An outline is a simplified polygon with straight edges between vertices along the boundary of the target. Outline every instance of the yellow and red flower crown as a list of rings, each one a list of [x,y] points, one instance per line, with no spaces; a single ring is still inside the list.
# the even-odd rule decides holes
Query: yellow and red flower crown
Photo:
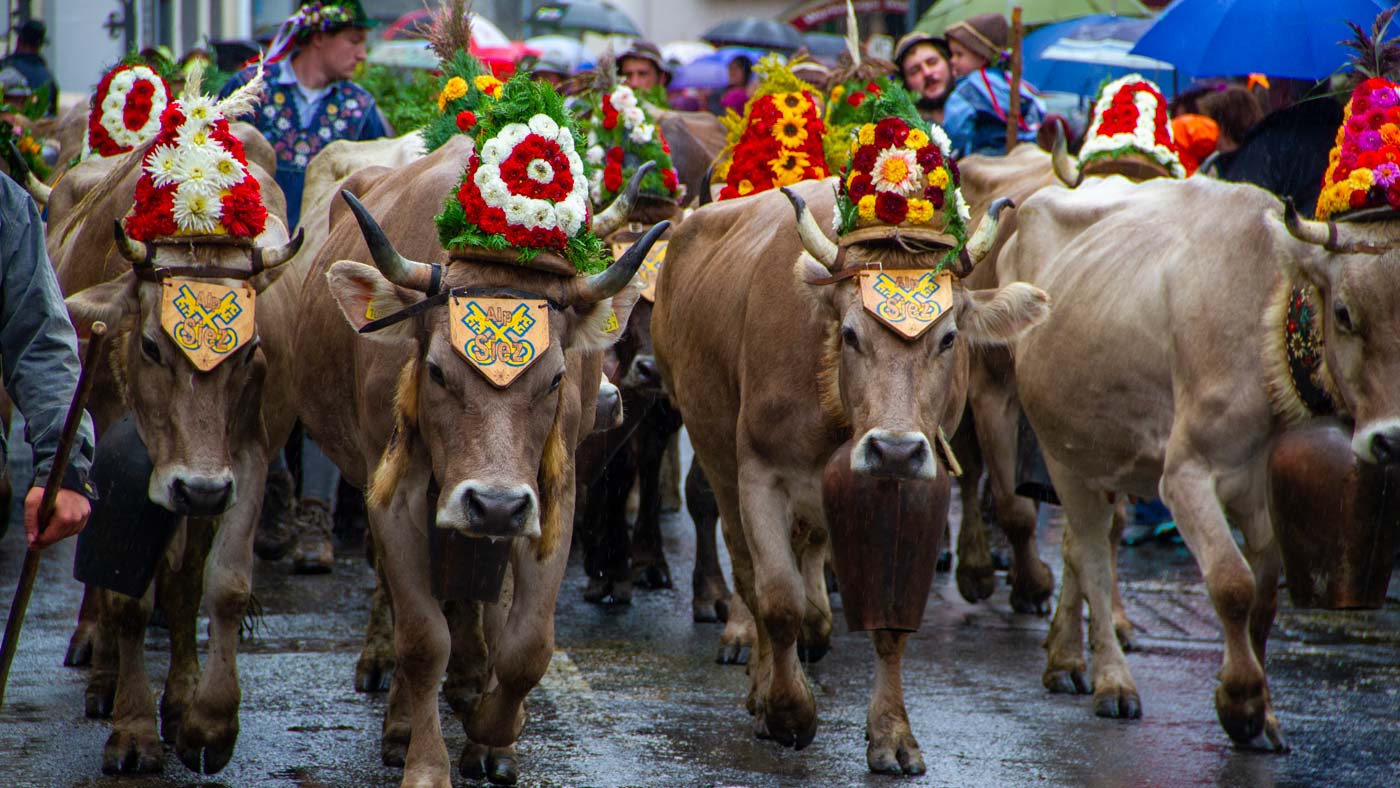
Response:
[[[1370,78],[1355,88],[1344,112],[1344,120],[1331,151],[1316,211],[1317,219],[1326,219],[1355,210],[1378,208],[1400,209],[1400,84],[1381,78]]]
[[[826,178],[828,173],[822,142],[826,130],[814,89],[770,55],[754,69],[764,77],[747,104],[742,118],[731,114],[723,120],[729,129],[729,146],[721,153],[715,172],[716,181],[725,183],[718,199],[739,197],[808,180]]]

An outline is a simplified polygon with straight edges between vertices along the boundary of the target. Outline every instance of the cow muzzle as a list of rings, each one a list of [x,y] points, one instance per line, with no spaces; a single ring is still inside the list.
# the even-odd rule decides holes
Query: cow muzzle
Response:
[[[620,384],[622,388],[628,389],[636,392],[650,394],[660,394],[662,386],[661,375],[655,357],[649,354],[645,355],[640,354],[635,357],[626,374]]]
[[[596,402],[594,432],[606,431],[621,426],[623,419],[623,407],[621,393],[617,386],[605,379],[600,384]]]
[[[1356,430],[1353,436],[1352,447],[1354,454],[1363,461],[1381,465],[1400,463],[1400,419],[1387,419]]]
[[[856,473],[879,478],[904,479],[931,479],[937,476],[937,464],[928,439],[920,432],[898,432],[881,429],[872,429],[863,435],[851,454],[851,470]]]
[[[440,504],[437,513],[437,526],[461,531],[468,535],[498,539],[506,539],[518,537],[536,538],[541,535],[537,494],[527,485],[501,486],[468,479],[458,484]]]
[[[231,470],[225,469],[213,473],[201,472],[182,466],[172,466],[167,468],[159,468],[152,474],[148,489],[148,496],[153,502],[174,513],[187,516],[206,517],[219,515],[230,509],[236,501],[236,488],[235,479]]]

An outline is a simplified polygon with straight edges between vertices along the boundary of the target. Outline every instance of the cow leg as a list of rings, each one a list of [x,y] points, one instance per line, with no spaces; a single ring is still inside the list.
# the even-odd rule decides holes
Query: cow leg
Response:
[[[721,637],[721,642],[716,661],[720,664],[748,664],[751,652],[757,641],[757,627],[751,612],[755,578],[753,560],[743,525],[737,488],[720,483],[713,483],[713,477],[706,475],[712,482],[712,490],[720,515],[720,523],[726,547],[730,555],[735,589],[729,603],[729,616]],[[754,673],[750,671],[751,697],[755,692]]]
[[[186,529],[184,539],[175,539],[175,544],[183,544],[183,554],[179,561],[179,569],[162,571],[157,577],[156,597],[169,622],[171,649],[170,666],[160,704],[161,737],[165,742],[175,743],[185,714],[193,700],[200,675],[200,668],[197,650],[197,623],[202,594],[205,563],[212,546],[214,532],[213,523],[188,520],[179,527]]]
[[[867,715],[867,764],[870,771],[878,773],[918,775],[925,773],[925,765],[917,742],[912,732],[905,707],[902,684],[902,658],[909,633],[889,630],[875,630],[871,634],[877,657],[875,683]]]
[[[1261,500],[1237,517],[1245,539],[1245,548],[1249,565],[1253,571],[1255,596],[1249,612],[1249,630],[1251,646],[1255,657],[1262,669],[1265,664],[1267,640],[1277,611],[1278,601],[1278,581],[1281,568],[1281,552],[1275,537],[1265,502]],[[1264,722],[1263,732],[1247,744],[1253,748],[1285,752],[1289,749],[1274,711],[1265,675],[1263,688]],[[1222,713],[1221,718],[1223,726],[1225,717]]]
[[[448,624],[452,643],[443,693],[466,731],[471,709],[490,681],[489,653],[487,648],[483,604],[469,602],[448,602],[443,605]],[[475,742],[468,738],[457,763],[460,776],[475,782],[487,781],[497,784],[513,784],[518,780],[517,757],[514,746],[493,747]]]
[[[99,616],[102,605],[100,597],[103,591],[93,586],[85,586],[78,616],[78,622],[70,639],[64,659],[63,664],[70,667],[84,667],[92,662],[96,632],[99,625]]]
[[[1090,642],[1094,656],[1092,668],[1095,714],[1106,717],[1137,718],[1141,716],[1141,701],[1114,629],[1111,600],[1116,577],[1109,541],[1113,510],[1102,492],[1092,490],[1070,472],[1047,457],[1047,463],[1067,516],[1067,532],[1073,530],[1073,536],[1065,541],[1065,563],[1077,576],[1079,587],[1088,603],[1090,615]]]
[[[117,621],[108,599],[109,593],[89,585],[90,592],[97,600],[96,624],[92,631],[91,668],[85,692],[85,713],[88,718],[100,719],[112,716],[116,690],[118,669],[118,638]]]
[[[394,652],[392,608],[387,581],[383,569],[383,561],[378,542],[371,536],[371,561],[375,569],[376,585],[372,594],[370,615],[368,620],[364,644],[355,668],[354,687],[357,692],[378,692],[387,690],[394,674]]]
[[[792,517],[778,477],[754,461],[740,466],[739,481],[742,528],[753,558],[753,600],[758,626],[756,678],[759,684],[755,730],[781,744],[801,750],[812,741],[816,727],[815,701],[796,653],[805,610],[805,591],[792,540]]]
[[[239,493],[234,506],[220,517],[205,569],[204,594],[210,619],[208,657],[191,705],[186,711],[176,741],[176,750],[182,762],[193,771],[214,774],[223,769],[231,759],[239,730],[238,709],[241,698],[236,661],[241,624],[247,611],[251,593],[254,529],[257,522],[266,476],[266,456],[259,450],[239,454],[235,461],[235,472]]]
[[[1139,650],[1135,639],[1135,627],[1127,616],[1121,593],[1121,583],[1115,581],[1112,597],[1114,628],[1120,644],[1125,652],[1131,652]],[[1112,565],[1117,568],[1119,549],[1128,518],[1128,496],[1119,495],[1115,504],[1109,539]]]
[[[1051,693],[1088,694],[1093,690],[1087,678],[1087,665],[1084,655],[1083,609],[1084,599],[1077,574],[1066,559],[1064,566],[1060,594],[1044,645],[1047,652],[1047,663],[1041,682]],[[1062,539],[1062,553],[1068,557],[1074,537],[1072,529],[1066,527]]]
[[[798,643],[798,657],[802,663],[813,664],[821,660],[830,649],[830,640],[832,629],[832,615],[826,581],[825,568],[828,556],[829,540],[825,530],[816,528],[800,519],[796,524],[793,537],[799,559],[803,583],[805,603],[801,634]]]
[[[692,579],[692,615],[695,622],[727,621],[729,617],[729,591],[719,561],[716,533],[719,511],[709,484],[698,462],[693,462],[686,478],[685,502],[695,529],[696,548],[695,563]]]
[[[164,751],[156,728],[154,700],[150,691],[145,662],[144,645],[146,629],[151,613],[151,594],[150,590],[139,600],[114,592],[106,592],[107,612],[115,622],[119,666],[117,678],[113,729],[104,747],[102,769],[106,774],[133,774],[156,773],[164,768]]]
[[[626,502],[637,473],[635,460],[629,447],[623,447],[610,459],[599,482],[591,489],[585,503],[585,530],[584,534],[585,568],[589,581],[584,593],[585,601],[602,604],[631,604],[632,582],[629,564],[630,540],[626,515]]]
[[[665,556],[660,526],[662,503],[662,467],[670,437],[679,427],[679,416],[662,402],[648,410],[632,439],[632,448],[636,453],[639,478],[639,508],[631,542],[631,576],[633,583],[649,589],[668,589],[673,587],[671,575]]]
[[[979,485],[983,469],[982,458],[973,433],[971,412],[967,412],[952,439],[953,449],[964,472],[957,480],[962,508],[957,540],[957,563],[954,577],[960,594],[967,602],[974,603],[990,597],[995,589],[995,577],[985,524],[981,513]]]

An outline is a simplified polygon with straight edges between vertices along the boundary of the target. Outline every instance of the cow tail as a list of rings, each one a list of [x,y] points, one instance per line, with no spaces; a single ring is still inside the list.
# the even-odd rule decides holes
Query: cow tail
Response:
[[[397,382],[394,406],[395,410],[394,426],[384,451],[376,468],[367,498],[370,504],[379,507],[387,507],[395,492],[398,483],[407,472],[412,453],[411,443],[418,424],[418,394],[420,357],[416,354],[402,369]]]

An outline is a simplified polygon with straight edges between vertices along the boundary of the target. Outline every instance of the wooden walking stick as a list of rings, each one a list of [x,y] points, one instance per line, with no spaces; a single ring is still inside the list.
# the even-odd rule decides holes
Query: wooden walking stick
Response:
[[[1018,143],[1021,117],[1021,97],[1020,93],[1022,72],[1022,47],[1024,31],[1022,21],[1022,7],[1016,6],[1012,11],[1011,47],[1009,87],[1010,91],[1006,135],[1006,153],[1010,153]]]
[[[38,513],[38,528],[41,535],[52,514],[61,482],[65,473],[92,382],[92,373],[106,340],[106,325],[99,321],[92,324],[91,336],[83,361],[73,401],[70,405],[51,468],[48,475]],[[10,670],[17,649],[20,632],[38,571],[42,550],[30,548],[26,554],[17,590],[10,608],[0,651],[0,708],[2,708]]]

